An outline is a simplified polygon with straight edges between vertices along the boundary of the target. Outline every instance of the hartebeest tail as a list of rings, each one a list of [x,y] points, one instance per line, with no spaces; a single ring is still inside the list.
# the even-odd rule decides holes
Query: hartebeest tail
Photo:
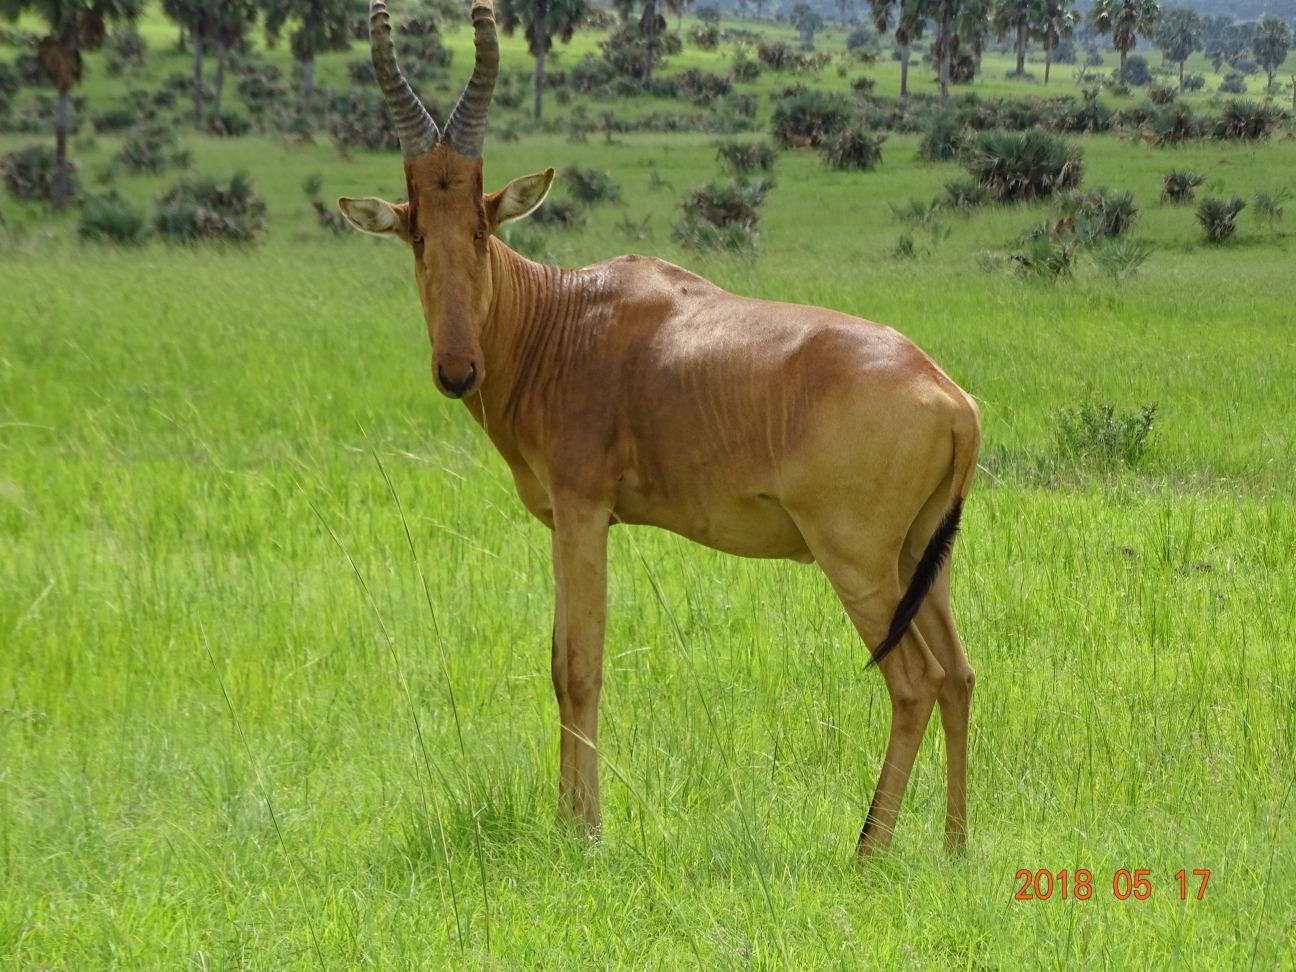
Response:
[[[963,496],[958,496],[933,533],[891,620],[887,635],[874,651],[867,667],[879,664],[901,640],[916,616],[925,598],[933,586],[951,551],[960,523],[963,501]]]

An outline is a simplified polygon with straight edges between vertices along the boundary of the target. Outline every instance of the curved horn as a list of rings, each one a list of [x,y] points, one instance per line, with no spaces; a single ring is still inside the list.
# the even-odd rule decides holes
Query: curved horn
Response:
[[[405,80],[397,64],[388,13],[384,0],[370,0],[370,32],[371,56],[377,78],[395,122],[404,160],[409,162],[435,147],[440,137],[436,124]]]
[[[481,158],[486,128],[487,115],[498,71],[499,55],[497,36],[491,0],[474,0],[471,13],[475,31],[476,60],[473,72],[460,98],[446,123],[445,139],[451,149],[469,158]]]

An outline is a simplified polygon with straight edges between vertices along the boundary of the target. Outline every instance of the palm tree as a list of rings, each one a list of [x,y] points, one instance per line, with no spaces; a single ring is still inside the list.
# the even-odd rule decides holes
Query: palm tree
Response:
[[[1094,0],[1089,15],[1089,24],[1102,35],[1111,34],[1113,45],[1120,54],[1119,80],[1124,84],[1128,53],[1136,47],[1138,34],[1148,39],[1153,36],[1157,19],[1161,9],[1157,0]]]
[[[1021,76],[1024,72],[1026,45],[1032,23],[1040,18],[1041,0],[999,0],[993,14],[993,22],[997,37],[1001,40],[1010,33],[1016,32],[1016,75]]]
[[[230,49],[237,47],[243,42],[246,33],[255,23],[258,13],[254,0],[215,0],[212,11],[213,15],[209,25],[210,36],[217,49],[217,69],[213,110],[213,118],[220,115],[226,66]]]
[[[900,46],[901,60],[901,97],[908,97],[908,74],[910,59],[911,43],[921,38],[925,17],[920,0],[867,0],[874,19],[875,26],[880,34],[885,35],[889,28],[892,15],[896,14],[895,41]]]
[[[294,22],[298,26],[289,39],[293,58],[302,67],[302,95],[308,99],[313,91],[313,79],[316,54],[349,49],[351,38],[350,29],[356,6],[353,0],[268,0],[265,5],[265,31],[268,42],[273,43],[278,39],[287,23]]]
[[[1260,65],[1267,71],[1269,87],[1273,85],[1275,71],[1285,60],[1292,44],[1292,32],[1288,24],[1278,17],[1266,16],[1259,23],[1252,39],[1252,51]],[[1296,103],[1296,92],[1294,92],[1294,103]]]
[[[535,59],[534,88],[534,116],[538,121],[542,116],[542,97],[545,75],[545,57],[556,35],[565,44],[569,43],[575,31],[589,10],[586,0],[498,0],[496,10],[500,27],[506,35],[512,35],[519,27],[523,29],[530,52]]]
[[[70,128],[70,90],[82,80],[82,51],[93,51],[101,47],[105,38],[107,22],[133,22],[139,15],[143,5],[140,0],[0,0],[0,17],[12,22],[27,10],[41,18],[50,30],[39,42],[37,53],[39,65],[58,93],[55,121],[56,145],[56,165],[51,200],[56,211],[66,208],[69,192],[69,178],[67,158],[67,138]]]
[[[991,29],[990,16],[995,0],[966,0],[961,14],[955,22],[955,30],[960,39],[960,43],[969,46],[976,66],[976,71],[980,73],[981,63],[985,41]]]
[[[955,29],[967,10],[977,6],[977,0],[920,0],[918,5],[922,14],[937,25],[937,38],[933,48],[933,56],[938,59],[938,71],[941,103],[947,102],[949,97],[949,87],[952,61],[961,40]]]
[[[1062,39],[1071,36],[1080,19],[1079,13],[1070,8],[1075,0],[1040,0],[1037,10],[1032,33],[1043,45],[1045,52],[1045,86],[1049,83],[1053,53]]]
[[[1202,18],[1196,11],[1186,8],[1169,8],[1164,10],[1156,28],[1155,42],[1162,51],[1166,59],[1179,65],[1179,90],[1182,94],[1184,88],[1184,63],[1193,52],[1202,48]]]

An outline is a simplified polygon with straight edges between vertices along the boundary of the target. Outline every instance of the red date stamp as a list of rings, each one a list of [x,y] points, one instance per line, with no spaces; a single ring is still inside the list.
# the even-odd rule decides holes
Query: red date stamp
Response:
[[[1090,900],[1094,894],[1093,874],[1090,870],[1081,868],[1071,872],[1065,869],[1055,872],[1045,869],[1036,870],[1020,869],[1015,878],[1022,883],[1014,896],[1015,900],[1048,900],[1056,895],[1063,900],[1070,898],[1083,901]],[[1139,901],[1148,899],[1153,894],[1152,873],[1150,869],[1131,869],[1121,868],[1113,874],[1111,883],[1113,896],[1122,901],[1132,898]],[[1211,873],[1210,869],[1193,869],[1191,880],[1186,869],[1181,869],[1173,877],[1181,900],[1186,900],[1191,890],[1190,884],[1201,878],[1195,896],[1198,901],[1203,900]]]

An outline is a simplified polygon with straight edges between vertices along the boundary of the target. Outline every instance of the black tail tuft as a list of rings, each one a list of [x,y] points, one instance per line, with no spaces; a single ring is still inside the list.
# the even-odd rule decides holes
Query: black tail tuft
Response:
[[[901,599],[893,616],[887,636],[873,652],[869,665],[879,664],[900,641],[912,622],[925,598],[934,584],[951,550],[960,522],[963,499],[959,498],[945,515],[931,537],[907,589]]]

